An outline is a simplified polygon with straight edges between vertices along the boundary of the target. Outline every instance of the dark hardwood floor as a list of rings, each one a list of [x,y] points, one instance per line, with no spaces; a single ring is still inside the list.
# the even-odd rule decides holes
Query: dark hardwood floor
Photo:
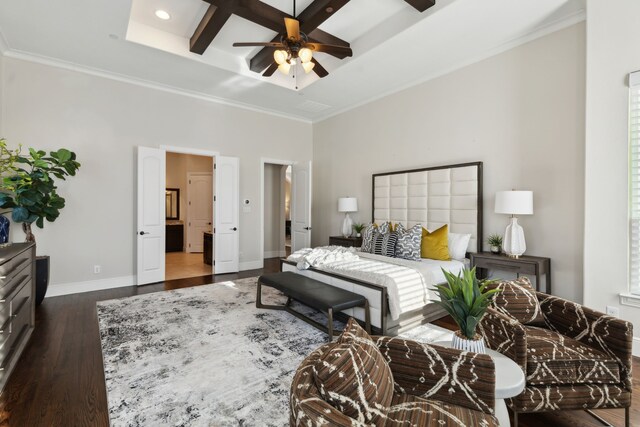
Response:
[[[109,426],[108,413],[101,349],[95,305],[97,301],[124,297],[256,276],[266,272],[279,271],[279,260],[265,260],[265,268],[236,274],[209,276],[177,280],[139,287],[129,287],[46,299],[36,311],[36,329],[18,365],[0,398],[0,425],[25,427],[48,426]],[[559,413],[520,416],[520,426],[596,426],[601,425],[581,411],[567,411]],[[602,410],[597,413],[617,426],[623,426],[623,410]],[[640,425],[640,404],[634,404],[631,415],[632,425]],[[445,318],[438,322],[443,327],[456,328]],[[634,380],[634,393],[640,393],[640,381]],[[634,358],[634,371],[640,370],[640,361]]]

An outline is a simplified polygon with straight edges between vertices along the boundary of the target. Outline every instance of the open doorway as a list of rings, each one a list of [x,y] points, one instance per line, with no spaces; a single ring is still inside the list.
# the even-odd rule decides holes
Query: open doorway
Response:
[[[264,259],[283,257],[287,256],[290,252],[291,246],[291,227],[290,214],[291,192],[291,165],[265,162],[263,170],[263,216],[263,249]]]
[[[214,245],[213,236],[214,211],[213,207],[214,171],[215,158],[208,156],[166,152],[166,216],[165,227],[166,231],[165,258],[165,281],[213,274]]]

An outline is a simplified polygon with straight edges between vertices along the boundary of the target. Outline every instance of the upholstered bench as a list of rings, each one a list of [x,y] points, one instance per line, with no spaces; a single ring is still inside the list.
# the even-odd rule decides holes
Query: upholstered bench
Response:
[[[370,333],[369,301],[363,296],[350,291],[338,288],[308,277],[289,272],[281,272],[263,275],[258,278],[257,287],[256,307],[270,309],[284,310],[319,329],[328,333],[329,343],[333,338],[333,316],[334,312],[356,307],[364,307],[365,315],[366,331]],[[261,302],[261,286],[268,286],[278,290],[288,297],[286,305],[266,305]],[[291,308],[291,300],[293,300],[325,313],[328,319],[325,326]]]

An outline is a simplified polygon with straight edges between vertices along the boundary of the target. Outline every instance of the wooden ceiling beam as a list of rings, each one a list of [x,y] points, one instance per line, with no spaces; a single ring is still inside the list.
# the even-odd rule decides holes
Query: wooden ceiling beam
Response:
[[[307,34],[316,29],[331,16],[349,2],[349,0],[314,0],[304,11],[299,14],[297,18],[300,22],[300,30]]]
[[[216,36],[233,13],[236,1],[227,1],[224,7],[219,7],[215,5],[211,4],[203,17],[194,33],[190,39],[190,51],[202,55],[206,50]]]
[[[420,12],[423,12],[435,5],[436,1],[437,0],[405,0],[405,1]]]
[[[285,31],[284,22],[284,18],[287,17],[291,18],[292,16],[282,11],[259,0],[236,0],[237,4],[233,13],[238,16],[276,32],[281,33]],[[207,2],[218,7],[225,7],[229,0],[204,0]]]

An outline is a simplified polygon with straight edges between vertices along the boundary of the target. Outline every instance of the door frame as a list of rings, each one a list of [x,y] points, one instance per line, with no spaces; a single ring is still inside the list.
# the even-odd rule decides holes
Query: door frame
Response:
[[[214,188],[213,172],[187,172],[187,189],[186,193],[187,199],[186,212],[187,212],[186,216],[187,222],[190,222],[191,206],[189,203],[190,199],[190,186],[189,182],[193,176],[207,176],[211,177],[211,184]],[[186,249],[188,249],[190,243],[192,243],[190,233],[189,226],[187,223],[187,238],[186,240],[187,244]],[[212,210],[212,222],[211,224],[212,232],[214,227],[213,223],[214,219],[213,215],[215,212],[215,204],[213,201],[213,194],[212,197],[212,205],[214,206]],[[212,189],[213,193],[215,194],[215,189]],[[188,250],[185,252],[192,253]],[[215,244],[212,242],[213,246]]]
[[[264,268],[264,232],[265,226],[264,222],[265,212],[265,199],[264,195],[265,191],[265,181],[264,177],[265,169],[265,164],[273,164],[283,166],[292,166],[297,162],[296,161],[265,158],[261,158],[260,173],[260,210],[261,214],[260,219],[260,246],[259,250],[260,258],[260,268]]]
[[[215,180],[215,159],[221,154],[217,151],[214,151],[201,149],[177,146],[164,145],[160,145],[159,149],[165,151],[165,160],[167,152],[182,154],[197,155],[199,156],[212,157],[214,166],[211,172],[213,177],[212,180]],[[212,246],[212,252],[215,247],[215,233],[213,233]],[[215,185],[212,185],[212,200],[214,200],[215,194]],[[215,203],[213,203],[212,210],[212,218],[215,218]],[[212,275],[215,271],[215,265],[212,265]],[[166,160],[165,162],[165,178],[166,176]]]

